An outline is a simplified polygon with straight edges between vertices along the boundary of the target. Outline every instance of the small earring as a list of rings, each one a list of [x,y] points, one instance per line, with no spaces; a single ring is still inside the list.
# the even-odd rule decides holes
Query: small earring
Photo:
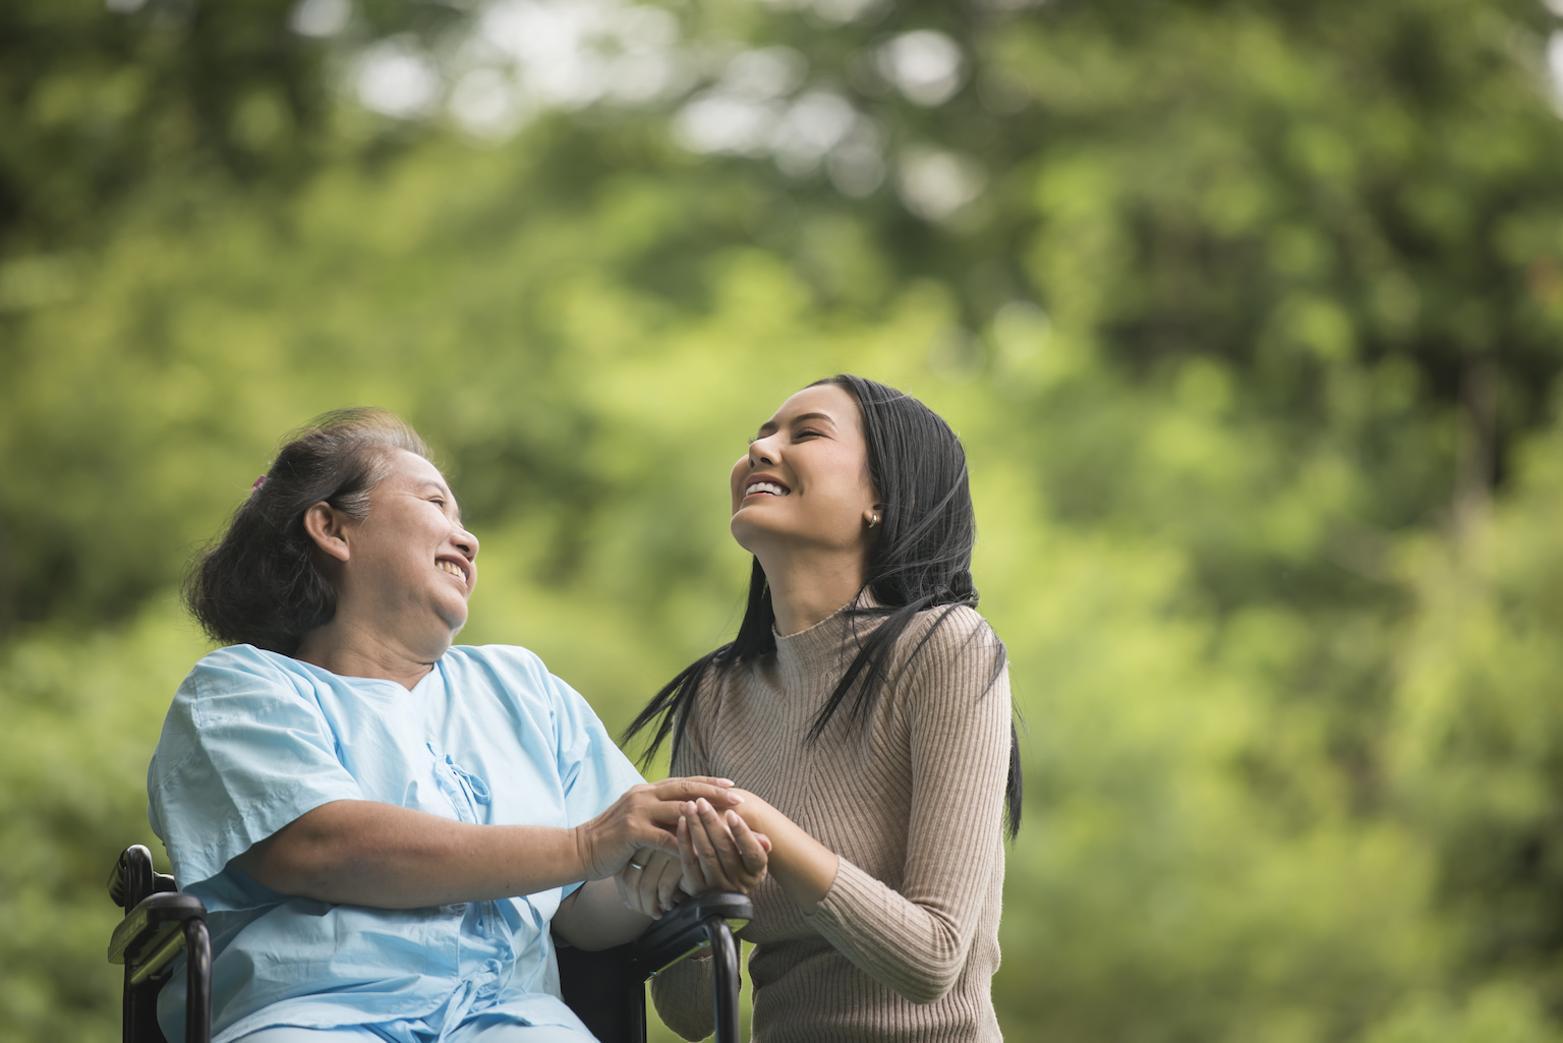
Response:
[[[868,524],[868,528],[875,528],[880,524],[881,518],[879,512],[874,512],[871,516]]]

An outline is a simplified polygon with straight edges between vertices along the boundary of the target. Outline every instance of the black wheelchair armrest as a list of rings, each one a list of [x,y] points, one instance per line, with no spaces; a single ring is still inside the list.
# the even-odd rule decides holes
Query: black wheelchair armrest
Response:
[[[634,944],[635,962],[648,976],[686,957],[710,950],[715,1032],[717,1043],[737,1043],[739,1030],[737,997],[739,989],[738,948],[734,933],[748,924],[753,915],[752,902],[743,894],[714,892],[688,899],[653,924]]]
[[[724,925],[730,934],[741,930],[752,919],[753,911],[749,898],[738,893],[712,892],[688,899],[654,923],[633,945],[636,962],[648,976],[686,957],[703,953],[714,945],[708,925],[714,922]]]
[[[709,948],[720,957],[717,978],[712,982],[719,1019],[724,1011],[731,1012],[729,1031],[717,1031],[717,1043],[737,1043],[737,948],[732,932],[747,923],[753,912],[749,900],[742,895],[715,893],[688,900],[656,922],[638,940],[606,950],[586,951],[559,944],[556,951],[563,997],[593,1033],[603,1040],[645,1039],[644,983],[651,975],[683,958]]]
[[[161,975],[185,946],[187,925],[198,922],[204,923],[206,912],[200,900],[192,896],[175,892],[153,893],[131,909],[114,930],[108,948],[108,959],[111,964],[126,965],[131,985],[137,985]]]

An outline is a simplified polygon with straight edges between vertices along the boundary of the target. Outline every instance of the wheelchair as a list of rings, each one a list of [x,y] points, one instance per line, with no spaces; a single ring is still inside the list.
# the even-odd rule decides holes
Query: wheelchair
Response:
[[[740,894],[712,893],[688,900],[653,924],[641,938],[623,946],[594,952],[556,946],[564,1001],[602,1043],[644,1043],[646,1036],[645,981],[662,968],[709,948],[714,970],[713,996],[717,1043],[738,1043],[738,950],[734,934],[753,917],[750,899]],[[186,1043],[210,1043],[210,980],[212,955],[202,902],[178,891],[173,877],[155,872],[149,849],[135,844],[121,853],[108,880],[109,895],[126,914],[114,930],[108,949],[109,963],[124,966],[122,1025],[124,1043],[166,1043],[156,1019],[156,998],[181,952],[187,956]]]

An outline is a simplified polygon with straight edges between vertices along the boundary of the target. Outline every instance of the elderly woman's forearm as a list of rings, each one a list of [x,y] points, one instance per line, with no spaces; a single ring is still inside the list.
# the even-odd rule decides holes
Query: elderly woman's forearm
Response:
[[[652,918],[628,908],[620,897],[614,884],[610,880],[603,879],[587,882],[561,905],[552,922],[554,933],[575,948],[595,951],[609,948],[637,939],[652,922]]]
[[[462,823],[396,806],[365,801],[342,800],[326,804],[308,812],[236,860],[239,867],[262,884],[278,892],[335,903],[404,909],[500,898],[537,892],[584,879],[588,873],[576,830],[535,826],[493,826]]]

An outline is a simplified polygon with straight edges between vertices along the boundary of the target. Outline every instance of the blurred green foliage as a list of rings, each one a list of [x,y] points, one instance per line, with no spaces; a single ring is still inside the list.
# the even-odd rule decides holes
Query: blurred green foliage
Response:
[[[955,424],[972,458],[983,608],[1010,646],[1023,731],[1027,826],[1010,853],[997,1002],[1008,1039],[1165,1042],[1555,1043],[1563,1038],[1563,427],[1556,422],[1563,322],[1563,137],[1547,56],[1556,18],[1534,0],[1317,0],[1311,4],[782,0],[592,9],[666,28],[671,78],[643,96],[537,104],[511,133],[474,138],[439,104],[393,119],[358,104],[362,56],[389,38],[436,70],[437,96],[456,98],[485,18],[545,4],[16,0],[0,17],[0,647],[1,1036],[18,1039],[113,1038],[118,980],[101,956],[114,916],[101,884],[119,847],[145,838],[143,774],[170,692],[205,647],[175,600],[184,565],[246,493],[283,432],[329,407],[372,402],[403,412],[439,449],[483,548],[484,576],[464,639],[530,645],[618,727],[677,668],[736,628],[747,564],[725,533],[725,475],[748,433],[796,386],[843,369],[915,392]],[[763,132],[712,144],[711,112],[761,120]]]

